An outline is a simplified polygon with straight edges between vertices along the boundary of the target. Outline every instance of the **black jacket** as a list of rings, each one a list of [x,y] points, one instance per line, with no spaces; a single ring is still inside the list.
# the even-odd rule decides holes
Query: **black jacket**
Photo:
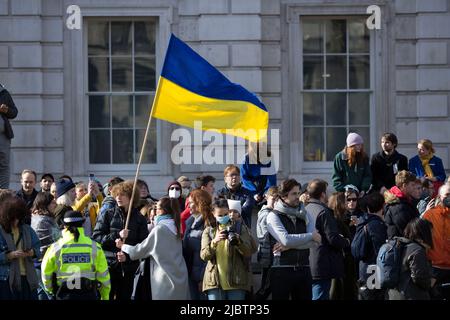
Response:
[[[419,217],[419,213],[416,206],[411,202],[404,198],[397,198],[398,200],[394,202],[386,204],[385,209],[385,222],[387,226],[387,234],[389,239],[390,239],[396,236],[402,236],[407,224],[412,220]]]
[[[2,113],[1,115],[4,121],[4,125],[5,135],[8,139],[13,139],[14,135],[9,119],[14,119],[17,115],[18,111],[16,107],[12,98],[7,90],[0,84],[0,105],[5,103],[8,107],[8,112],[5,114]]]
[[[18,191],[16,191],[16,197],[22,199],[25,203],[29,211],[25,218],[24,219],[23,223],[30,225],[31,223],[31,209],[33,205],[35,199],[38,193],[34,188],[33,191],[31,195],[26,195],[22,189]]]
[[[379,216],[372,214],[367,214],[364,219],[361,223],[367,224],[367,230],[371,244],[371,248],[372,248],[370,256],[367,260],[359,262],[359,279],[361,284],[365,284],[370,274],[367,274],[367,270],[368,266],[372,264],[376,264],[376,261],[379,250],[384,243],[386,243],[387,237],[387,227],[384,221]]]
[[[341,278],[344,274],[344,260],[343,249],[350,246],[350,240],[342,236],[339,231],[337,221],[333,214],[332,210],[327,207],[323,204],[317,201],[311,201],[306,207],[307,211],[314,214],[318,213],[317,216],[315,226],[322,238],[321,244],[310,249],[310,262],[312,278],[315,280],[324,279]]]
[[[402,170],[408,170],[408,161],[407,157],[399,153],[395,150],[391,156],[387,156],[383,151],[377,153],[373,155],[371,161],[372,181],[373,189],[379,191],[383,186],[389,189],[395,185],[395,177],[396,173]]]
[[[399,285],[394,292],[390,292],[389,295],[391,299],[393,295],[397,294],[396,299],[417,300],[429,300],[430,298],[429,292],[431,288],[432,267],[427,258],[426,250],[421,244],[404,239],[405,246],[403,250],[402,263]]]
[[[97,219],[96,225],[93,232],[92,237],[95,241],[101,244],[106,256],[109,265],[113,266],[117,265],[117,259],[110,253],[114,254],[120,251],[116,246],[115,241],[116,239],[120,238],[119,233],[125,226],[126,220],[126,216],[120,207],[115,207],[106,211],[101,215]],[[129,234],[125,244],[135,245],[143,241],[149,234],[147,226],[147,222],[145,218],[137,209],[132,209],[128,226]],[[133,265],[135,271],[140,261],[131,261],[128,256],[124,265]]]

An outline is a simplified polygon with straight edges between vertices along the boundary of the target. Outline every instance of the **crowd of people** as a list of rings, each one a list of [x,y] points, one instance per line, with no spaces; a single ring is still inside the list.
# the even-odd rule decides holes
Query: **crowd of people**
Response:
[[[356,133],[349,133],[343,150],[336,155],[331,179],[334,190],[323,179],[314,179],[303,184],[293,179],[286,179],[278,184],[276,175],[261,175],[261,168],[271,165],[261,162],[257,147],[255,164],[250,159],[249,153],[241,167],[229,163],[223,170],[224,187],[215,191],[216,178],[209,175],[198,176],[194,182],[184,175],[169,183],[164,196],[159,199],[152,197],[148,183],[139,179],[133,191],[134,182],[113,176],[104,186],[94,177],[76,182],[66,175],[55,179],[50,172],[41,176],[40,191],[36,191],[37,175],[32,169],[22,170],[20,191],[0,189],[0,300],[66,299],[139,300],[265,300],[329,300],[447,299],[450,274],[450,181],[446,181],[442,160],[436,156],[431,141],[425,139],[418,142],[418,155],[409,160],[396,150],[398,142],[395,134],[387,133],[381,137],[381,151],[369,158],[364,151],[363,138]],[[398,281],[388,287],[372,281],[372,266],[377,266],[388,240],[393,240],[401,248]],[[260,288],[253,281],[253,272],[261,269]],[[257,214],[257,221],[252,221],[252,213]],[[256,222],[256,233],[250,228]]]

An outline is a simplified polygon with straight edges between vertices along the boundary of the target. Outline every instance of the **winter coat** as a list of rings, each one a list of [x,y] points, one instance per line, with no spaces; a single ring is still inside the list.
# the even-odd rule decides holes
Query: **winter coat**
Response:
[[[326,279],[339,278],[344,275],[344,260],[343,249],[350,246],[350,240],[342,236],[339,232],[336,219],[333,214],[332,210],[316,199],[311,199],[306,207],[306,209],[311,216],[316,217],[315,227],[321,236],[322,240],[321,244],[310,249],[310,262],[312,278],[315,280]]]
[[[46,215],[33,214],[31,220],[31,227],[36,233],[40,241],[40,246],[41,244],[40,251],[42,257],[43,257],[47,249],[50,245],[58,240],[61,236],[61,232],[53,217]]]
[[[438,181],[444,182],[446,178],[446,175],[442,160],[438,157],[434,156],[430,159],[429,164],[435,177],[436,177]],[[424,177],[425,175],[425,171],[422,164],[420,157],[417,155],[415,156],[409,160],[409,171],[413,173],[419,178]]]
[[[228,239],[222,241],[226,241],[226,247],[228,251],[228,263],[234,268],[230,268],[227,277],[229,286],[238,289],[250,291],[252,284],[252,275],[249,271],[248,259],[252,254],[256,252],[256,244],[245,224],[242,224],[241,228],[239,244],[232,246],[229,243]],[[211,289],[220,288],[218,268],[216,260],[216,249],[211,244],[211,242],[216,233],[217,228],[208,227],[203,230],[200,256],[207,264],[203,280],[203,290],[204,292]]]
[[[1,129],[0,127],[0,133],[4,132],[5,136],[10,140],[14,137],[14,135],[11,124],[9,120],[12,119],[16,118],[18,111],[12,98],[7,90],[0,84],[0,104],[6,104],[8,107],[8,111],[6,114],[2,113],[1,116],[3,120],[4,124],[4,131],[2,127]]]
[[[386,191],[384,195],[385,199],[385,222],[387,225],[387,233],[389,240],[395,236],[402,236],[407,224],[412,220],[419,217],[419,213],[416,207],[412,201],[403,194],[398,187],[394,186],[390,190]]]
[[[349,167],[346,154],[341,151],[335,156],[333,170],[333,174],[332,178],[334,187],[336,191],[343,192],[345,185],[351,184],[357,187],[361,191],[368,191],[371,185],[372,181],[372,175],[368,159],[365,159],[362,164],[355,164],[351,167]]]
[[[372,181],[373,189],[378,191],[383,187],[389,189],[395,185],[395,177],[398,172],[404,170],[408,170],[408,161],[407,157],[401,154],[394,150],[393,154],[388,156],[382,151],[377,153],[372,156],[371,163]]]
[[[403,250],[402,261],[402,265],[399,284],[397,288],[389,291],[389,300],[430,300],[429,290],[431,289],[432,268],[430,263],[427,258],[426,249],[421,245],[404,238],[400,240],[406,244]]]
[[[432,233],[433,245],[433,249],[428,249],[428,256],[432,263],[434,267],[445,269],[450,269],[450,208],[444,207],[440,205],[425,212],[422,218],[430,221],[433,225]]]
[[[201,216],[194,218],[194,216],[190,216],[186,221],[186,229],[183,240],[183,254],[186,264],[189,276],[192,280],[196,282],[200,282],[203,280],[204,272],[206,267],[206,263],[200,257],[202,235],[204,230],[204,222]]]
[[[122,250],[129,255],[131,259],[135,260],[150,257],[150,267],[151,291],[153,300],[186,300],[190,298],[188,279],[188,274],[182,252],[182,243],[180,239],[176,234],[176,230],[175,225],[172,219],[162,221],[155,226],[147,237],[141,242],[133,246],[129,245],[123,245]]]
[[[119,264],[115,255],[120,250],[116,247],[115,240],[120,238],[119,232],[125,228],[126,216],[124,213],[123,209],[117,206],[117,207],[108,210],[102,215],[98,217],[97,222],[91,238],[101,244],[108,262],[111,267],[117,267]],[[132,209],[128,226],[129,234],[126,240],[126,244],[135,245],[143,241],[149,235],[146,218],[136,209]],[[128,259],[122,264],[125,269],[136,271],[139,261],[132,261]]]

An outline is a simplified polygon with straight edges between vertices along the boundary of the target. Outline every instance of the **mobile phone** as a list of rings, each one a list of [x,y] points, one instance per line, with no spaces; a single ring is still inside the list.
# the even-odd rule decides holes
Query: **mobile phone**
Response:
[[[89,174],[89,181],[94,181],[95,179],[95,178],[94,174],[90,173],[92,174]]]

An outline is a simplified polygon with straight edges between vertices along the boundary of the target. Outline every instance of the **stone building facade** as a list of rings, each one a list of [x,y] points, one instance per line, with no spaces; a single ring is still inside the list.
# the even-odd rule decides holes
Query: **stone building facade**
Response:
[[[40,173],[70,174],[77,180],[85,180],[92,171],[102,182],[114,175],[133,177],[140,142],[169,37],[172,32],[186,42],[233,81],[239,83],[260,97],[270,111],[270,128],[280,130],[280,163],[279,178],[295,177],[303,183],[316,176],[330,180],[334,153],[344,146],[346,132],[355,130],[364,136],[366,149],[371,153],[379,149],[379,136],[386,131],[396,132],[399,139],[399,150],[411,158],[416,152],[416,141],[427,137],[435,143],[437,154],[449,169],[450,123],[449,115],[450,73],[450,0],[126,0],[0,0],[0,81],[11,91],[20,112],[13,124],[16,135],[12,147],[12,186],[17,186],[21,169],[31,168]],[[156,120],[153,124],[141,176],[149,182],[155,194],[162,194],[168,181],[182,173],[193,178],[199,173],[211,173],[221,179],[223,165],[175,165],[170,160],[173,143],[170,137],[176,126]],[[366,10],[371,4],[381,7],[381,30],[368,30],[365,26]],[[65,11],[70,5],[78,5],[81,10],[81,30],[71,30],[65,25],[70,14]]]

